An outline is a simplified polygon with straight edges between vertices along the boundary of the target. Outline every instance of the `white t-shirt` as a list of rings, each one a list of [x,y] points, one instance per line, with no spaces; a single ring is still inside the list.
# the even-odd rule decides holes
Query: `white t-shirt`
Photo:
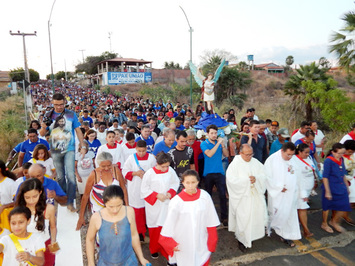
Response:
[[[3,255],[4,253],[3,265],[10,266],[29,266],[29,264],[25,262],[21,264],[16,260],[16,256],[18,253],[14,243],[9,236],[10,235],[8,235],[1,238],[0,239],[0,244],[4,246],[4,248]],[[45,244],[41,235],[40,234],[36,234],[30,233],[30,235],[26,238],[18,238],[20,244],[24,250],[24,251],[29,252],[32,256],[36,256],[36,253],[40,251],[45,251]]]
[[[321,144],[321,143],[325,136],[324,135],[322,131],[321,130],[317,130],[316,134],[315,132],[315,137],[314,141],[316,145],[316,146]],[[322,150],[322,148],[320,147],[316,147],[316,151],[319,152],[323,151]]]
[[[33,164],[38,164],[36,163],[43,165],[46,169],[46,173],[45,173],[48,177],[52,176],[53,172],[55,169],[54,163],[52,158],[48,158],[48,159],[44,161],[42,160],[37,160],[33,158],[29,161],[29,162]]]
[[[21,177],[19,178],[13,183],[12,196],[14,199],[20,186],[26,179],[25,177]]]
[[[13,198],[12,191],[13,193],[13,188],[15,181],[7,177],[5,177],[0,183],[0,204],[3,205],[13,202]],[[5,263],[4,265],[6,265]]]

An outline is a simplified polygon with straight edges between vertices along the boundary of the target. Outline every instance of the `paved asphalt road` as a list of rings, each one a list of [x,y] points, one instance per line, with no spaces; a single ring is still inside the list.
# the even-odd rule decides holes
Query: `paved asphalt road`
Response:
[[[318,195],[311,198],[308,220],[309,227],[314,236],[307,239],[303,238],[296,242],[296,248],[290,248],[280,241],[278,236],[274,233],[270,236],[253,242],[252,248],[248,249],[246,253],[242,253],[238,248],[237,242],[233,234],[226,229],[221,228],[218,230],[219,240],[216,252],[212,254],[211,265],[218,266],[247,265],[305,265],[309,266],[318,265],[355,265],[355,227],[348,226],[344,221],[343,225],[348,231],[342,234],[338,233],[329,234],[320,228],[322,216],[321,205],[320,189],[317,188]],[[166,261],[163,257],[156,260],[151,259],[148,247],[148,244],[143,244],[143,250],[147,259],[149,259],[153,266],[157,266],[166,265]],[[219,210],[217,192],[215,192],[213,197],[217,210]],[[353,211],[350,216],[355,221],[355,214]]]

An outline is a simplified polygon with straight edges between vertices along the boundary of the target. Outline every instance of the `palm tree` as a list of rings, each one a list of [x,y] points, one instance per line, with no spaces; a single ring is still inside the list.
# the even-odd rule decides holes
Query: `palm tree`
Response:
[[[329,77],[326,73],[327,69],[325,68],[321,68],[313,61],[310,65],[301,65],[299,69],[296,70],[297,74],[290,76],[284,87],[284,91],[286,95],[292,96],[292,109],[295,111],[300,111],[298,109],[302,109],[305,113],[305,117],[307,121],[311,121],[313,117],[313,112],[312,103],[318,100],[312,97],[311,92],[307,91],[305,87],[302,85],[304,81],[311,81],[315,83],[319,81],[326,83]],[[330,87],[326,89],[331,89]]]
[[[285,61],[288,66],[290,67],[294,62],[294,57],[290,55],[286,58],[286,61]]]
[[[330,42],[335,44],[329,45],[329,52],[334,52],[337,56],[339,63],[339,65],[344,67],[348,70],[350,69],[351,65],[353,65],[355,61],[355,49],[354,45],[355,45],[353,36],[355,32],[355,12],[351,11],[344,14],[341,19],[345,22],[345,26],[339,30],[341,32],[334,32],[331,36]]]

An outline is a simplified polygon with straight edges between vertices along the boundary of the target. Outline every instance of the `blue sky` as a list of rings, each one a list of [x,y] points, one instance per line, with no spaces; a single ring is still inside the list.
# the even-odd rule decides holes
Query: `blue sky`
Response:
[[[82,54],[79,50],[85,49],[84,56],[97,55],[110,49],[108,33],[112,32],[111,42],[113,51],[124,57],[136,58],[153,61],[153,68],[162,68],[164,61],[172,61],[185,65],[190,55],[189,35],[187,22],[179,6],[183,6],[193,29],[193,60],[195,64],[200,64],[200,57],[206,50],[223,49],[237,56],[239,61],[246,61],[246,55],[254,54],[255,63],[275,62],[282,65],[289,54],[295,57],[295,64],[304,64],[317,60],[323,56],[333,60],[335,55],[328,55],[327,49],[331,32],[339,30],[343,24],[341,17],[344,13],[355,9],[354,1],[350,0],[223,0],[216,1],[208,0],[178,0],[124,1],[104,0],[100,1],[88,0],[56,0],[51,19],[52,25],[51,29],[54,72],[64,70],[66,64],[67,71],[73,71],[76,64],[82,60]],[[29,67],[40,72],[41,78],[50,73],[50,66],[47,24],[53,0],[13,0],[9,1],[1,1],[0,38],[2,43],[0,51],[0,71],[23,66],[23,53],[22,38],[9,35],[9,31],[32,32],[36,30],[38,36],[26,38]]]

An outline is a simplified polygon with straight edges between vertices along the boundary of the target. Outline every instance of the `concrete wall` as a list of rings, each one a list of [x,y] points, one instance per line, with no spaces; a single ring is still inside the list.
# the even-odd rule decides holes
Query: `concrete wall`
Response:
[[[152,79],[153,83],[172,83],[185,84],[189,84],[190,70],[182,69],[183,70],[173,69],[152,69]]]

